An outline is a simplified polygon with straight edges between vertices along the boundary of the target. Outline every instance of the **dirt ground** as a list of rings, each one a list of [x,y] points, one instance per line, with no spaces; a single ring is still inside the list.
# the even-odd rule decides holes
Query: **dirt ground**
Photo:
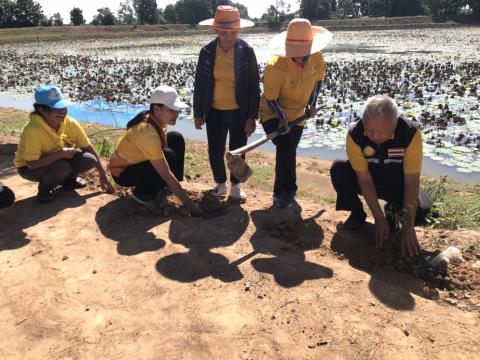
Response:
[[[438,282],[406,268],[413,267],[399,258],[385,263],[386,252],[376,254],[370,229],[356,235],[341,229],[347,213],[334,211],[334,205],[328,202],[321,205],[305,201],[290,209],[271,208],[271,194],[246,186],[249,197],[245,205],[227,201],[208,209],[213,216],[203,219],[184,216],[176,203],[167,200],[152,211],[138,205],[127,197],[101,193],[95,184],[78,191],[60,190],[52,203],[40,205],[35,202],[36,186],[20,178],[12,165],[15,138],[1,137],[0,142],[0,168],[2,181],[16,192],[17,202],[11,207],[0,211],[0,320],[1,326],[0,359],[355,359],[477,359],[480,351],[480,270],[471,266],[479,257],[479,232],[464,230],[454,231],[419,229],[419,238],[426,249],[433,250],[440,240],[464,248],[465,263],[452,268]],[[300,171],[302,179],[327,196],[333,193],[326,175],[329,164],[318,161],[316,174]],[[208,207],[207,184],[188,182],[184,186]]]

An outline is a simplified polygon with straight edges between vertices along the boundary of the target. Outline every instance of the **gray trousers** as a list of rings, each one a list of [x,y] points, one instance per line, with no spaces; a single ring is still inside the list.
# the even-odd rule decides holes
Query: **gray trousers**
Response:
[[[20,176],[28,181],[39,182],[39,189],[51,189],[67,180],[76,178],[79,174],[88,170],[96,166],[97,162],[96,158],[91,154],[86,152],[79,152],[71,159],[65,159],[59,160],[47,166],[33,170],[29,169],[26,165],[17,169]]]

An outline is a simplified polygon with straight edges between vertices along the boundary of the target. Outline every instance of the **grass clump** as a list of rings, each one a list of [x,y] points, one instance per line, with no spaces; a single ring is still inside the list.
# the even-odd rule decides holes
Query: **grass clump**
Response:
[[[422,179],[422,189],[430,195],[434,203],[432,210],[427,218],[429,225],[434,228],[455,229],[461,228],[480,229],[480,185],[461,184],[449,181],[444,176],[437,179],[426,178]]]

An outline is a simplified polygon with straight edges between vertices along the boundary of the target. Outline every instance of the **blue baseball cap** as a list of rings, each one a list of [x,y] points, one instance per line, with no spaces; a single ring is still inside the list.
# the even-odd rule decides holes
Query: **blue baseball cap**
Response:
[[[70,105],[74,104],[64,96],[59,87],[52,85],[45,85],[38,87],[35,91],[35,102],[40,105],[45,105],[55,109],[63,109]]]

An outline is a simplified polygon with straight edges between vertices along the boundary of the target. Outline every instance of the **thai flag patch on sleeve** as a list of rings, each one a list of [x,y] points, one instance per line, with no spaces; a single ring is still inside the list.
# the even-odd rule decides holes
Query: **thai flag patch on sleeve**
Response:
[[[405,154],[405,149],[403,148],[389,148],[388,151],[388,157],[391,158],[403,158]]]

